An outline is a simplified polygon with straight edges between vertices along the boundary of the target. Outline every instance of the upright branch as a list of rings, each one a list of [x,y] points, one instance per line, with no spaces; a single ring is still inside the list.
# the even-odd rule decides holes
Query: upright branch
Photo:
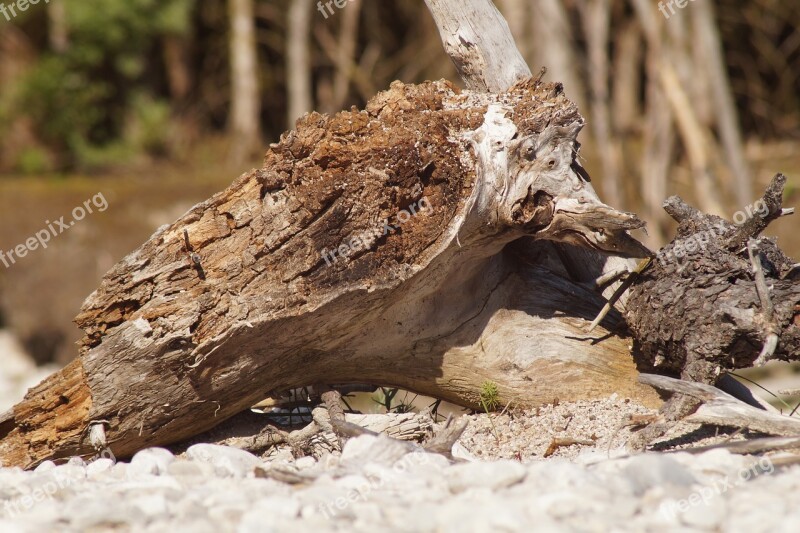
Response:
[[[531,77],[531,71],[517,48],[506,21],[494,5],[491,0],[426,0],[427,5],[438,27],[445,49],[469,89],[480,92],[502,93],[517,82]]]

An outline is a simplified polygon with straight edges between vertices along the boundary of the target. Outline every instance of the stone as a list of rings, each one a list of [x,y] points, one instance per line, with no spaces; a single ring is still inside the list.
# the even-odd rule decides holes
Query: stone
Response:
[[[242,478],[253,472],[256,466],[263,465],[262,461],[257,457],[247,451],[226,446],[207,444],[197,444],[192,446],[187,450],[186,455],[190,458],[197,461],[212,464],[215,468],[218,474]]]
[[[136,477],[144,475],[161,475],[167,473],[168,467],[176,458],[168,449],[154,447],[141,450],[133,456],[130,462],[128,475],[132,477]]]
[[[134,525],[143,523],[146,517],[141,511],[132,507],[125,501],[119,501],[112,503],[103,498],[99,498],[89,495],[74,498],[67,502],[64,508],[63,515],[68,518],[69,530],[81,531],[111,529],[111,526],[125,525],[131,530]]]
[[[432,517],[433,521],[428,523],[427,529],[435,529],[436,531],[458,533],[466,531],[473,532],[510,531],[534,531],[533,524],[526,523],[525,517],[520,510],[506,504],[499,498],[495,497],[480,502],[457,500],[442,506],[438,512]],[[538,531],[538,527],[534,530]]]
[[[48,474],[52,473],[59,479],[69,480],[70,484],[77,481],[81,481],[86,479],[86,467],[68,463],[67,464],[61,465],[49,471]]]
[[[56,467],[56,464],[52,461],[48,460],[43,462],[37,466],[34,470],[34,472],[38,473],[45,472],[49,471]]]
[[[100,458],[88,464],[86,468],[86,473],[88,478],[93,478],[101,474],[109,471],[115,464],[113,460],[106,458]]]
[[[140,495],[135,498],[127,500],[129,504],[140,511],[151,519],[155,517],[164,516],[168,514],[168,505],[167,500],[164,494],[159,492],[145,495]]]
[[[260,515],[262,520],[266,517],[270,517],[270,520],[279,518],[294,519],[299,516],[301,508],[300,504],[297,499],[286,496],[273,496],[261,499],[252,504],[250,512]]]
[[[694,505],[690,505],[684,512],[680,513],[680,519],[687,526],[710,530],[717,530],[726,516],[727,508],[725,500],[722,495],[714,494],[711,497]],[[709,487],[704,488],[709,489]]]
[[[181,477],[186,477],[190,478],[195,477],[203,477],[205,474],[203,466],[209,466],[209,465],[186,460],[177,460],[170,463],[167,467],[167,473],[172,476],[180,478]],[[208,471],[213,473],[213,468]]]
[[[496,490],[509,487],[524,480],[527,473],[526,468],[518,462],[507,460],[491,462],[478,462],[454,465],[443,473],[451,492],[457,494],[473,487],[486,487]]]
[[[85,467],[86,463],[83,458],[75,456],[76,457],[71,457],[68,461],[68,465],[83,467]]]
[[[312,468],[317,465],[316,458],[309,456],[299,458],[295,461],[295,465],[298,470],[304,470]]]
[[[342,461],[347,461],[352,460],[366,453],[369,448],[377,442],[377,437],[372,435],[368,435],[364,434],[347,440],[342,451],[341,458]]]
[[[687,488],[696,483],[695,477],[682,465],[677,461],[667,456],[655,454],[642,454],[629,459],[621,472],[627,479],[636,495],[640,495],[653,487],[660,487],[669,486]]]

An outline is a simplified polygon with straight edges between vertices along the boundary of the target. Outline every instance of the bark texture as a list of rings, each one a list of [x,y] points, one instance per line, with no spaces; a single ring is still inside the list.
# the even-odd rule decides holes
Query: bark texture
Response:
[[[773,239],[762,238],[752,242],[750,253],[747,244],[762,232],[770,222],[782,215],[781,199],[786,178],[780,174],[775,177],[762,198],[738,212],[734,223],[697,211],[674,196],[665,202],[665,209],[679,224],[677,237],[662,249],[631,290],[626,318],[634,334],[638,362],[643,370],[680,376],[684,379],[712,384],[725,371],[761,364],[769,359],[800,360],[800,271],[791,259],[785,256]],[[773,353],[760,357],[770,334],[778,337]],[[765,298],[760,295],[758,276],[764,275]],[[761,272],[755,273],[751,253]]]
[[[618,212],[598,202],[577,161],[577,134],[584,123],[573,104],[563,96],[560,85],[529,80],[500,95],[460,92],[446,81],[409,86],[396,82],[361,111],[308,115],[267,152],[263,167],[240,176],[228,189],[199,204],[173,224],[160,228],[144,245],[111,270],[76,319],[85,332],[78,360],[31,391],[24,401],[0,419],[0,460],[29,468],[42,460],[95,453],[93,446],[108,446],[121,458],[144,447],[171,443],[205,431],[275,392],[312,384],[362,382],[397,386],[475,407],[483,381],[498,383],[501,401],[529,406],[560,399],[593,398],[617,392],[653,405],[658,401],[652,389],[638,384],[627,340],[602,330],[588,336],[583,330],[604,302],[598,293],[570,280],[570,269],[550,263],[554,248],[541,239],[579,243],[583,248],[647,254],[625,231],[641,224],[633,215]],[[618,314],[602,323],[611,330],[620,325]],[[574,265],[577,272],[591,271],[588,264]]]

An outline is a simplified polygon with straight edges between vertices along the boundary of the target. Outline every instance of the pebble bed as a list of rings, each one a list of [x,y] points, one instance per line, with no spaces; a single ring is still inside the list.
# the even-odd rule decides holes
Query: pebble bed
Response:
[[[629,433],[623,426],[626,417],[652,412],[615,395],[595,402],[557,403],[534,410],[470,415],[470,424],[454,450],[457,462],[435,454],[413,453],[382,438],[363,436],[347,441],[343,453],[295,459],[288,449],[272,449],[267,457],[259,457],[235,448],[208,443],[196,444],[177,454],[162,448],[143,450],[127,462],[118,461],[106,450],[90,463],[75,457],[65,464],[43,463],[33,471],[0,467],[0,533],[139,531],[173,533],[186,532],[383,532],[630,531],[668,531],[795,532],[800,530],[800,506],[793,504],[800,485],[800,466],[777,467],[773,459],[733,455],[721,449],[695,455],[684,452],[626,455],[623,447]],[[46,370],[32,367],[0,330],[0,350],[4,363],[0,371],[0,408],[9,408]],[[545,458],[552,439],[569,436],[587,443],[561,447]],[[719,442],[717,432],[711,432],[708,443]]]
[[[618,457],[624,450],[602,451],[587,449],[570,460],[561,458],[523,462],[508,459],[452,461],[440,455],[387,449],[387,438],[365,435],[348,441],[341,454],[295,459],[285,451],[266,460],[239,449],[213,444],[196,444],[177,457],[164,448],[143,449],[128,462],[115,462],[108,452],[88,464],[77,457],[60,466],[48,461],[28,472],[15,468],[0,469],[0,530],[4,533],[52,531],[241,532],[355,531],[454,532],[559,531],[798,531],[800,507],[792,503],[800,485],[800,466],[777,467],[770,459],[733,455],[722,449],[694,455],[684,452]]]

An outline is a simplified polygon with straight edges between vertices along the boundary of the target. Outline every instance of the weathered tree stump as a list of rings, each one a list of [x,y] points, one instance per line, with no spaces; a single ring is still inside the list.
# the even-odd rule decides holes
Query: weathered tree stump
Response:
[[[757,237],[771,222],[794,210],[782,208],[782,196],[786,178],[780,173],[773,179],[762,198],[738,212],[732,224],[716,216],[705,214],[687,205],[679,197],[671,197],[664,204],[665,209],[679,224],[677,237],[661,250],[633,284],[624,316],[633,333],[637,361],[640,371],[670,375],[694,382],[715,384],[727,371],[761,365],[771,359],[800,361],[800,266],[784,254],[773,239]],[[700,403],[690,396],[678,395],[663,407],[668,420],[680,419],[695,409]],[[640,444],[664,432],[669,422],[648,429]]]
[[[364,111],[343,112],[331,117],[311,113],[267,152],[263,168],[242,175],[228,189],[198,205],[173,224],[159,229],[149,241],[111,270],[76,319],[85,332],[79,359],[34,389],[0,424],[0,456],[4,463],[31,466],[44,459],[91,453],[91,445],[109,445],[120,458],[146,446],[173,442],[204,431],[275,392],[311,384],[361,382],[402,387],[467,405],[477,405],[481,384],[488,379],[498,384],[502,401],[523,405],[620,393],[653,402],[651,389],[637,384],[627,340],[603,331],[589,337],[581,329],[603,304],[599,294],[545,269],[535,256],[544,252],[532,239],[574,242],[589,249],[639,256],[649,253],[625,232],[642,224],[637,218],[599,203],[578,162],[576,137],[584,121],[562,93],[560,85],[529,80],[501,94],[461,92],[447,82],[394,86],[374,98]],[[605,324],[611,328],[620,321],[613,316]]]

